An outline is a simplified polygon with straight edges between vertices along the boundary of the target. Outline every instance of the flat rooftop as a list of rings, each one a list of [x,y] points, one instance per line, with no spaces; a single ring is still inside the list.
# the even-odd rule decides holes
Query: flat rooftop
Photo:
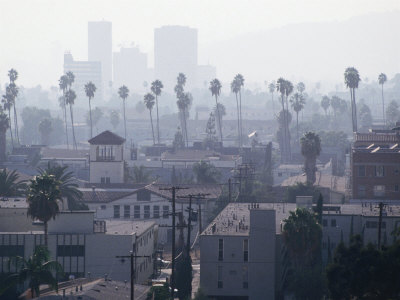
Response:
[[[156,224],[154,221],[132,221],[128,220],[124,221],[116,220],[105,220],[106,224],[106,230],[107,230],[106,234],[113,235],[127,235],[136,233],[137,236],[139,236]]]
[[[377,217],[379,216],[379,208],[378,203],[366,202],[361,204],[353,204],[331,205],[324,205],[323,210],[323,215],[355,215]],[[385,205],[383,209],[383,217],[400,217],[400,205],[396,204],[396,205],[384,203]]]
[[[231,203],[215,218],[203,232],[202,235],[248,235],[250,228],[250,209],[267,210],[276,210],[276,232],[277,234],[281,233],[281,222],[289,216],[289,212],[296,210],[296,204],[292,203],[259,203],[255,204],[247,203]],[[251,208],[251,205],[256,205],[257,208]],[[215,223],[215,230],[212,229]]]

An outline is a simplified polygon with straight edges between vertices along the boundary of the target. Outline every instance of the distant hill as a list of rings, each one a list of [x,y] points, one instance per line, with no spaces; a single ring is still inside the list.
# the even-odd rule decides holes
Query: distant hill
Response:
[[[300,80],[304,78],[314,81],[324,80],[337,81],[342,81],[344,69],[348,66],[355,66],[360,71],[362,78],[368,77],[372,79],[376,78],[380,72],[386,72],[389,77],[400,72],[400,11],[385,13],[374,13],[355,17],[339,22],[305,23],[289,25],[271,30],[245,34],[240,35],[234,38],[203,47],[200,52],[217,66],[218,76],[225,80],[229,80],[238,72],[245,74],[250,81],[262,81],[283,76],[293,80]]]

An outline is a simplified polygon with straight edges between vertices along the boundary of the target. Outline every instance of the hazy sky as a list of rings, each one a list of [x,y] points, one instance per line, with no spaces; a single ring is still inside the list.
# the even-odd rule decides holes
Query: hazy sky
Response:
[[[295,23],[344,20],[354,16],[375,12],[382,12],[400,9],[400,0],[302,0],[239,0],[181,0],[177,1],[163,0],[115,0],[111,1],[89,0],[0,0],[0,82],[3,86],[6,79],[7,70],[14,66],[20,73],[19,83],[29,87],[40,84],[46,87],[57,84],[57,79],[62,74],[63,52],[70,49],[75,59],[87,59],[87,22],[105,19],[113,22],[113,47],[116,51],[119,45],[134,42],[144,51],[149,53],[150,64],[152,64],[153,28],[165,25],[184,25],[199,28],[199,46],[205,48],[213,42],[231,38],[241,33],[256,32]],[[209,61],[217,66],[218,70],[225,67],[212,60],[212,54],[200,51],[199,63],[205,63]]]

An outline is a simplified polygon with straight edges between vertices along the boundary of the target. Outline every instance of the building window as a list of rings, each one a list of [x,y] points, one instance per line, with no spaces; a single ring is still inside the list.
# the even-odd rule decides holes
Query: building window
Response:
[[[169,217],[169,206],[167,205],[168,206],[163,206],[163,217],[164,219],[168,219]]]
[[[144,208],[144,217],[145,219],[149,219],[150,217],[150,207],[149,205],[145,205]]]
[[[124,218],[130,218],[130,205],[124,205]]]
[[[223,239],[219,239],[218,244],[218,259],[219,261],[223,261]]]
[[[104,184],[109,184],[110,182],[110,177],[101,177],[101,183]]]
[[[383,185],[376,185],[376,187],[375,185],[373,189],[374,193],[374,196],[377,197],[381,197],[385,196],[385,186]]]
[[[223,288],[223,278],[222,276],[223,268],[222,266],[218,266],[217,273],[217,287],[219,288]]]
[[[114,205],[114,218],[120,218],[120,205]]]
[[[114,151],[113,146],[99,146],[101,147],[97,148],[97,160],[102,161],[111,161],[115,160]]]
[[[136,219],[140,219],[140,207],[139,205],[135,205],[134,208],[134,218]]]
[[[24,246],[22,245],[0,245],[0,257],[13,257],[17,256],[24,257]]]
[[[245,239],[243,242],[243,254],[244,262],[248,262],[248,251],[249,251],[248,247],[249,247],[248,243],[248,239]]]
[[[139,190],[137,193],[137,200],[140,201],[150,201],[151,199],[151,193],[147,190]]]
[[[375,166],[375,176],[378,177],[384,177],[385,175],[385,170],[384,166]]]
[[[154,218],[158,219],[160,216],[160,207],[158,205],[154,205],[156,206],[153,206],[153,218]]]
[[[328,223],[326,219],[323,219],[322,221],[323,227],[327,227],[328,225]]]
[[[374,229],[378,228],[378,222],[376,221],[367,221],[366,224],[366,228],[369,228]],[[384,229],[386,229],[386,222],[382,222],[381,224],[381,228]]]
[[[331,227],[336,227],[337,226],[336,221],[336,219],[331,219]]]
[[[57,256],[81,256],[85,256],[85,246],[83,245],[58,245],[57,248]]]
[[[363,185],[358,185],[358,197],[365,197],[366,195],[366,187]]]
[[[366,170],[365,166],[358,166],[358,176],[361,177],[365,177],[366,175]]]
[[[243,289],[248,289],[248,266],[243,266],[242,272],[243,274]]]
[[[106,210],[106,205],[101,205],[101,210]]]

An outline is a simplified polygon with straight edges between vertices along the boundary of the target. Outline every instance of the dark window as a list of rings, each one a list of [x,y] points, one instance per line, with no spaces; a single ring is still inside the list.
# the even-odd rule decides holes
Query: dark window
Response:
[[[106,210],[106,205],[101,205],[101,210]]]
[[[366,175],[366,170],[365,166],[358,166],[358,176],[361,177],[365,177]]]
[[[135,205],[134,208],[134,218],[136,219],[140,219],[140,207],[139,205]]]
[[[137,200],[140,201],[150,201],[151,199],[151,193],[147,190],[139,190],[137,193]]]
[[[153,206],[153,218],[154,218],[158,219],[160,216],[160,207],[158,205],[154,205],[156,206]]]
[[[223,239],[219,239],[218,244],[218,260],[221,261],[223,260]]]
[[[149,205],[145,205],[144,208],[144,218],[146,219],[150,218],[150,207]]]
[[[359,185],[358,188],[358,197],[365,197],[366,195],[366,187],[363,185]]]
[[[217,287],[219,288],[223,288],[223,284],[222,275],[223,268],[222,266],[218,266],[217,273]]]
[[[85,256],[85,246],[83,245],[58,245],[57,248],[57,256]]]
[[[124,205],[124,218],[130,218],[130,205]]]
[[[249,248],[248,250],[249,246],[248,243],[248,239],[245,239],[243,242],[243,249],[244,261],[247,262],[248,260],[248,254]]]
[[[323,219],[322,221],[323,227],[327,227],[328,225],[328,223],[326,219]]]
[[[113,206],[114,208],[114,218],[120,218],[120,205],[115,205]]]
[[[336,227],[337,226],[336,221],[336,219],[331,219],[331,227]]]
[[[24,246],[22,245],[0,245],[0,257],[12,257],[19,256],[24,257]]]
[[[169,206],[163,206],[163,217],[164,219],[168,219],[169,217]]]
[[[375,176],[378,177],[384,177],[385,175],[385,170],[384,166],[380,166],[382,165],[378,166],[375,166]]]

